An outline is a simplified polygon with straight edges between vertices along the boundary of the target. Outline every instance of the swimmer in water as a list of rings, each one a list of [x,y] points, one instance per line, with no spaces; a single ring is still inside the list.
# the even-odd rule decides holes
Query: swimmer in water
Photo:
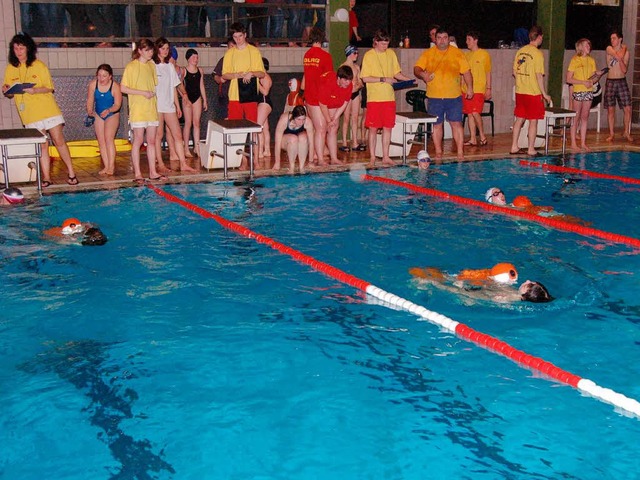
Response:
[[[437,269],[431,268],[424,269],[414,268],[409,271],[420,283],[432,285],[442,290],[454,293],[463,299],[465,304],[473,304],[477,301],[488,301],[496,303],[516,303],[522,301],[537,303],[551,302],[553,299],[544,285],[539,282],[527,280],[516,290],[510,287],[517,281],[517,273],[503,272],[503,276],[491,281],[480,283],[461,278],[461,274],[468,271],[464,271],[454,276],[447,276]]]
[[[576,217],[559,213],[554,211],[553,207],[549,206],[542,206],[534,205],[528,197],[522,195],[515,197],[512,203],[508,204],[504,192],[495,186],[487,190],[485,194],[485,200],[492,205],[510,207],[535,215],[551,218],[557,220],[580,225],[589,226],[590,223]]]
[[[453,275],[442,272],[440,269],[432,267],[422,268],[417,267],[409,270],[410,274],[417,278],[436,281],[446,283],[455,283],[461,286],[466,285],[478,286],[496,284],[512,285],[516,283],[518,279],[518,273],[514,265],[509,263],[499,263],[489,269],[465,269],[458,273]]]
[[[60,227],[54,227],[45,231],[45,234],[58,240],[62,243],[66,243],[79,244],[87,246],[96,246],[103,245],[107,242],[107,238],[99,228],[89,223],[83,223],[76,218],[70,218],[65,220]]]
[[[0,199],[0,206],[7,206],[20,204],[24,202],[24,197],[20,189],[13,187],[4,190]]]

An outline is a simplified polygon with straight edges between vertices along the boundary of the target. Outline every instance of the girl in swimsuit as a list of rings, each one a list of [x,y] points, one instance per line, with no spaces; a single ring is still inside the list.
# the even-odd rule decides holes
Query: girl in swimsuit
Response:
[[[307,120],[306,109],[302,106],[296,106],[289,115],[285,113],[281,116],[276,127],[275,136],[275,162],[273,170],[280,170],[281,156],[282,150],[286,151],[289,161],[289,173],[293,174],[295,167],[295,160],[298,156],[300,164],[300,173],[304,173],[305,169],[305,163],[308,155],[313,153],[309,146],[309,141],[310,135],[306,134],[305,123]]]
[[[202,112],[208,110],[208,106],[204,84],[204,74],[202,68],[198,67],[199,54],[195,49],[188,49],[185,56],[187,61],[187,67],[182,70],[183,74],[183,84],[188,98],[183,98],[184,122],[183,132],[185,155],[187,157],[192,157],[189,147],[189,141],[191,134],[191,129],[193,129],[193,142],[195,155],[199,156],[200,127]]]
[[[113,70],[109,64],[101,64],[97,69],[95,78],[89,83],[87,95],[87,114],[95,118],[94,127],[104,168],[97,173],[101,175],[114,175],[116,153],[115,138],[119,125],[119,114],[122,102],[122,95],[119,84],[113,80]]]
[[[268,118],[272,110],[272,102],[270,96],[270,92],[273,81],[268,73],[269,67],[269,61],[264,57],[262,58],[265,69],[265,76],[259,80],[259,89],[260,97],[258,104],[257,123],[263,127],[262,132],[258,134],[258,158],[269,157],[271,156],[270,149],[270,134]]]

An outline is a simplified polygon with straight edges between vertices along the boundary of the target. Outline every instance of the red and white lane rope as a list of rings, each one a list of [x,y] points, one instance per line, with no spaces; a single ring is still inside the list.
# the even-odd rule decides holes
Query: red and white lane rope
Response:
[[[535,222],[560,230],[579,234],[585,236],[599,238],[615,243],[623,244],[635,247],[640,248],[640,239],[601,230],[556,219],[552,217],[545,217],[513,208],[495,205],[489,203],[447,193],[447,192],[419,186],[397,180],[365,174],[361,179],[397,186],[419,193],[447,201],[465,206],[470,206],[480,208],[490,212],[523,218]]]
[[[409,312],[457,335],[462,338],[508,358],[518,364],[528,367],[560,382],[640,417],[640,402],[609,389],[601,387],[590,380],[579,377],[548,362],[517,349],[498,339],[475,330],[461,323],[375,286],[365,281],[266,236],[255,232],[246,227],[197,206],[148,183],[148,188],[164,198],[206,218],[213,219],[222,226],[234,232],[264,244],[299,261],[332,278],[362,291],[395,308]]]
[[[561,173],[569,173],[587,177],[613,180],[625,183],[634,184],[640,184],[640,179],[629,177],[606,174],[598,172],[568,167],[558,166],[523,160],[521,160],[519,165],[535,168],[541,168],[546,171]]]

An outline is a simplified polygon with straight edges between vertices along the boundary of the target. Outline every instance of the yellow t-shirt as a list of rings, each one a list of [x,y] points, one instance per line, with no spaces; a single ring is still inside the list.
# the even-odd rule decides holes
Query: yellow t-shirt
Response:
[[[541,93],[537,80],[537,74],[545,75],[543,53],[535,46],[528,44],[517,51],[513,65],[513,70],[516,81],[516,93],[520,94],[535,95],[540,95]]]
[[[383,52],[378,52],[374,49],[370,49],[364,56],[360,74],[360,78],[371,77],[380,77],[391,78],[401,72],[401,70],[395,51],[388,49]],[[392,85],[389,83],[376,82],[366,84],[367,96],[367,102],[382,102],[395,101],[395,94]]]
[[[227,51],[223,59],[222,74],[233,73],[244,73],[250,71],[256,71],[265,72],[261,53],[257,48],[251,45],[247,45],[244,49],[232,48]],[[229,91],[228,96],[230,101],[239,101],[238,79],[231,79],[229,86]]]
[[[590,56],[583,56],[575,55],[571,60],[567,71],[573,72],[573,77],[578,80],[588,80],[596,71],[596,67],[595,60]],[[573,85],[575,93],[589,91],[593,89],[581,84]]]
[[[138,90],[155,92],[157,82],[158,84],[155,64],[152,60],[144,63],[137,60],[133,60],[126,65],[122,78],[121,85]],[[128,94],[129,110],[129,120],[131,123],[142,122],[151,122],[158,121],[157,100],[155,94],[152,98],[148,99],[142,95]]]
[[[58,106],[52,93],[44,94],[15,94],[14,99],[23,125],[29,124],[53,117],[58,116],[62,114]],[[53,82],[49,70],[45,64],[39,60],[35,60],[28,68],[25,63],[15,67],[9,64],[5,71],[4,84],[11,85],[18,83],[35,83],[34,88],[38,88],[42,87],[54,89]]]
[[[474,93],[479,93],[486,94],[486,86],[487,73],[492,71],[492,62],[489,53],[483,49],[477,49],[479,50],[465,52],[465,56],[470,66],[473,82],[473,89]],[[462,84],[462,91],[466,93],[466,84]]]
[[[460,96],[462,92],[460,75],[470,70],[469,64],[462,51],[456,47],[449,45],[446,50],[441,50],[436,47],[429,48],[422,53],[415,65],[430,73],[435,73],[434,78],[427,83],[427,97],[432,98],[456,98]]]

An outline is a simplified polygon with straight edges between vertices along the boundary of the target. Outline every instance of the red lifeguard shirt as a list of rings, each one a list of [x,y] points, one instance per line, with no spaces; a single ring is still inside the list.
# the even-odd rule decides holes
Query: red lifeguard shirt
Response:
[[[351,99],[352,88],[352,84],[350,81],[346,88],[340,87],[337,82],[337,75],[334,71],[324,73],[320,80],[320,86],[319,103],[325,105],[330,109],[335,109],[340,108],[343,104]]]
[[[305,54],[303,60],[305,84],[305,89],[304,96],[306,101],[309,105],[318,106],[318,95],[320,87],[320,78],[324,73],[333,71],[333,63],[331,55],[320,47],[312,46]]]

